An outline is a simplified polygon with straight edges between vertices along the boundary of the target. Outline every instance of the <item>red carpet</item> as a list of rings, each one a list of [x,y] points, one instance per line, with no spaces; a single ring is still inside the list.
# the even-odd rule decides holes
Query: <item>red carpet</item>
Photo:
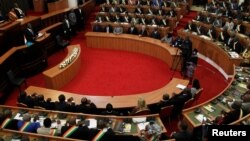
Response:
[[[168,66],[163,62],[157,59],[153,58],[149,56],[127,52],[106,50],[102,49],[88,48],[85,47],[85,40],[84,33],[79,33],[78,36],[73,39],[71,43],[74,44],[81,44],[83,54],[82,55],[82,67],[78,75],[71,82],[61,89],[62,91],[72,92],[80,94],[103,95],[120,95],[138,93],[151,91],[159,88],[165,85],[169,81],[173,71],[170,71]],[[199,79],[204,90],[201,97],[198,101],[203,102],[211,98],[223,90],[227,83],[221,74],[213,67],[202,60],[199,60],[199,65],[195,73],[195,77]],[[60,51],[53,55],[49,59],[49,68],[57,64],[66,56],[67,52]],[[31,85],[43,87],[45,86],[43,76],[40,74],[28,79],[28,84]],[[10,105],[15,105],[17,94],[17,90],[10,95],[5,104]],[[175,77],[180,77],[180,73],[175,73]],[[215,82],[217,83],[210,83]]]

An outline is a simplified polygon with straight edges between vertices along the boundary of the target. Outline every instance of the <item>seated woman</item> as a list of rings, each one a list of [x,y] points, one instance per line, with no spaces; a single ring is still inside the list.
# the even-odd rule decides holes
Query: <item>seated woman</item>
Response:
[[[139,98],[137,102],[137,107],[136,107],[131,111],[130,115],[136,114],[137,112],[145,110],[148,110],[148,108],[144,99],[140,98]]]

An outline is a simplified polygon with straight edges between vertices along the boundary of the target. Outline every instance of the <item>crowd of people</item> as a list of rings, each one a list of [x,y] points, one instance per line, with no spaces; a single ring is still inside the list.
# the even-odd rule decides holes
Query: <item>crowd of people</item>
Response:
[[[123,0],[119,1],[115,0],[111,1],[107,0],[106,3],[100,6],[100,10],[93,25],[93,32],[106,32],[108,33],[115,32],[116,27],[123,28],[123,25],[119,24],[121,23],[125,25],[130,24],[128,31],[124,31],[121,33],[136,34],[144,35],[139,33],[145,29],[149,26],[154,27],[155,34],[159,34],[159,27],[165,28],[170,26],[170,21],[171,17],[176,19],[177,14],[175,9],[178,7],[178,3],[182,2],[187,3],[184,1],[180,1],[176,2],[175,0],[168,1],[160,0],[156,0],[152,1],[148,0],[141,0],[135,1],[131,0],[127,1]],[[147,29],[145,33],[144,31],[145,36],[150,36],[152,37],[154,33],[149,33]],[[118,23],[118,26],[113,26],[112,22],[113,23]],[[158,36],[153,36],[159,39],[161,38]],[[133,7],[125,7],[129,5]],[[100,24],[102,23],[107,23],[104,25]],[[147,8],[143,6],[148,6]],[[139,27],[136,25],[140,25]]]

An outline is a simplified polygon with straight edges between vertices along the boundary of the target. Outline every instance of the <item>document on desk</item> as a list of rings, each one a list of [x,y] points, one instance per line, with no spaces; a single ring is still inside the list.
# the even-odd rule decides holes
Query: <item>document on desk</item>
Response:
[[[19,120],[23,120],[23,118],[21,114],[19,113],[17,113],[14,118],[14,119]]]
[[[204,106],[204,108],[210,112],[214,112],[214,107],[213,106],[209,104],[209,105]]]
[[[234,58],[239,58],[239,54],[233,51],[234,52],[228,52],[231,57]]]
[[[135,124],[136,123],[146,122],[146,117],[142,117],[140,118],[132,118],[132,120]]]
[[[183,90],[187,87],[181,84],[178,84],[176,87],[182,90]]]
[[[89,124],[88,128],[97,128],[97,120],[95,119],[86,119],[89,120]]]
[[[144,130],[147,125],[149,125],[149,122],[143,122],[145,123],[141,123],[137,124],[137,125],[139,129],[140,130]]]
[[[127,124],[129,123],[125,124],[124,130],[123,131],[127,133],[131,132],[131,124]]]
[[[198,120],[198,121],[202,123],[203,120],[205,116],[203,114],[199,114],[194,117]]]

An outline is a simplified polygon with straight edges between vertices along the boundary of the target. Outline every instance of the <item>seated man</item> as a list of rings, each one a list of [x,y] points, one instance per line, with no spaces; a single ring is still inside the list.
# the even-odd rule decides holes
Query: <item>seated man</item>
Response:
[[[219,28],[222,27],[222,20],[220,18],[216,17],[213,23],[213,27],[214,26]]]
[[[43,124],[44,126],[37,129],[37,133],[39,134],[48,135],[52,135],[53,136],[57,134],[56,129],[51,129],[51,126],[52,122],[50,118],[46,118],[45,120],[44,118]]]
[[[162,20],[161,18],[160,21],[158,21],[159,26],[163,27],[167,27],[169,24],[168,19],[167,21],[166,16],[163,16]]]
[[[25,16],[24,12],[20,9],[17,3],[14,3],[14,5],[13,9],[18,19],[24,18]]]
[[[95,32],[101,32],[102,30],[101,26],[99,25],[101,24],[95,23],[94,23],[92,31]]]
[[[195,19],[197,21],[201,21],[201,23],[204,19],[204,18],[201,12],[200,11]]]
[[[226,29],[223,29],[219,34],[218,40],[221,42],[226,43],[228,39],[230,36],[227,31]]]
[[[178,122],[178,126],[179,132],[174,132],[171,134],[171,138],[175,139],[177,141],[191,141],[192,136],[192,132],[191,134],[187,129],[188,129],[188,125],[183,121],[179,121],[181,122]]]
[[[175,17],[176,16],[176,12],[175,12],[174,8],[170,8],[172,9],[166,14],[171,17]]]
[[[65,138],[69,138],[85,140],[91,140],[90,137],[89,132],[90,132],[89,128],[85,125],[80,124],[80,125],[77,126],[76,122],[76,118],[75,117],[71,117],[67,122],[65,126],[62,126],[61,131],[61,136]]]
[[[106,105],[106,110],[101,113],[103,115],[119,115],[119,113],[113,109],[113,105],[109,103]]]
[[[122,34],[123,32],[123,28],[119,22],[118,26],[115,27],[113,31],[114,34],[119,35],[117,34]]]
[[[143,25],[141,31],[140,30],[139,34],[140,37],[144,37],[148,36],[148,33],[145,25]]]
[[[223,119],[221,123],[222,124],[229,124],[239,119],[241,108],[241,102],[237,101],[236,101],[232,104],[231,108],[233,109],[229,112],[227,114],[226,112],[222,112],[222,115]]]
[[[34,118],[35,122],[34,120],[32,123],[30,114],[27,113],[23,115],[23,120],[18,121],[17,126],[18,126],[18,130],[22,132],[26,132],[37,133],[37,129],[40,128],[40,123],[35,121],[38,120],[38,116]]]
[[[24,34],[25,32],[25,37],[28,42],[35,42],[37,37],[37,33],[33,30],[32,26],[29,22],[27,25],[27,29],[26,27]]]
[[[244,25],[242,25],[242,21],[240,20],[238,20],[237,26],[236,24],[234,28],[235,32],[243,34],[245,34],[245,30],[246,30]]]
[[[66,39],[67,37],[68,41],[71,37],[71,33],[72,31],[71,27],[70,22],[67,15],[64,16],[63,25],[63,32]]]
[[[151,37],[155,39],[160,39],[160,34],[157,27],[153,29],[155,30],[153,32],[152,30]]]
[[[230,47],[231,49],[239,54],[241,54],[244,50],[244,49],[240,42],[239,41],[238,37],[235,37],[233,42]]]
[[[122,17],[121,21],[122,19],[122,22],[126,23],[130,23],[130,18],[127,13]]]
[[[178,48],[182,46],[183,41],[184,40],[180,38],[182,37],[179,36],[175,37],[175,38],[172,42],[172,46],[174,47],[178,47]]]
[[[225,24],[223,28],[229,30],[233,30],[234,26],[234,23],[232,18],[229,18],[227,22]]]
[[[195,31],[198,35],[203,35],[204,33],[204,29],[199,22],[198,24],[197,22],[197,25]]]
[[[131,27],[128,28],[127,34],[131,34],[136,35],[138,34],[137,28],[132,24]]]
[[[108,33],[112,33],[113,31],[112,25],[111,27],[109,24],[105,26],[107,27],[104,28],[104,32]]]
[[[172,33],[169,33],[167,34],[162,38],[161,39],[162,42],[170,44],[172,43]]]
[[[191,22],[193,21],[189,21],[185,28],[183,29],[190,31],[195,31],[196,27],[194,26],[196,25]]]
[[[59,94],[58,100],[60,101],[55,102],[55,110],[60,111],[65,111],[70,112],[69,109],[70,109],[70,105],[66,102],[65,101],[66,99],[64,95],[62,93],[60,96]]]
[[[216,39],[216,32],[214,26],[212,26],[209,30],[208,28],[207,36],[211,38],[212,39]]]

